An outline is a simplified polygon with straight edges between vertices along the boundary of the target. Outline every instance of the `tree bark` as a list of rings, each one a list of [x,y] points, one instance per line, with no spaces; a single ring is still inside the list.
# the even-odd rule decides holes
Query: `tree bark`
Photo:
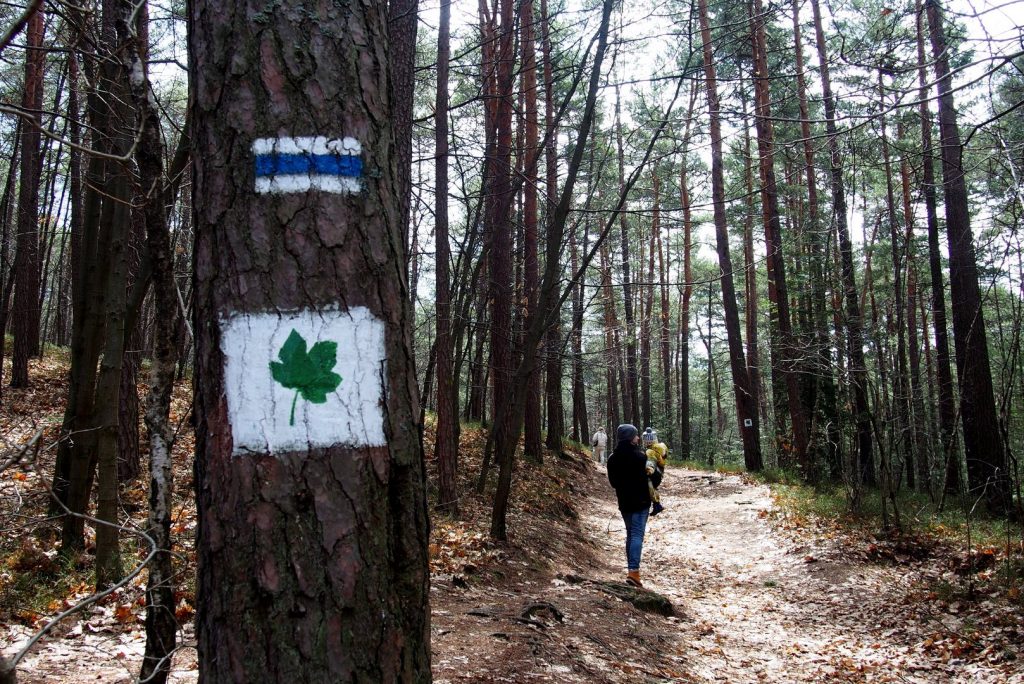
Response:
[[[151,258],[154,305],[154,348],[145,416],[150,448],[149,468],[150,490],[147,532],[154,542],[157,552],[149,566],[146,594],[146,645],[140,679],[157,684],[164,684],[170,671],[170,656],[175,651],[177,623],[175,609],[171,522],[173,483],[172,451],[174,434],[169,418],[178,348],[175,335],[179,320],[179,309],[175,288],[171,242],[168,226],[168,206],[175,202],[163,169],[164,150],[160,114],[151,86],[145,61],[148,50],[148,11],[142,11],[135,26],[129,25],[130,13],[123,14],[120,30],[128,48],[128,65],[132,73],[141,76],[130,81],[132,99],[136,109],[140,136],[136,149],[138,180],[135,191],[142,213],[147,252]],[[187,125],[182,139],[187,139]]]
[[[785,383],[793,435],[793,446],[797,463],[802,468],[804,478],[813,478],[813,464],[808,453],[809,440],[807,418],[800,394],[798,371],[799,353],[792,329],[777,189],[774,168],[774,137],[769,90],[764,11],[760,0],[754,0],[754,14],[752,18],[752,36],[754,60],[755,117],[762,184],[762,199],[766,228],[768,260],[771,264],[777,299],[780,340],[779,349],[781,358],[771,360],[781,368]]]
[[[493,442],[497,461],[501,466],[491,519],[490,535],[499,541],[507,538],[506,522],[511,488],[512,458],[522,426],[524,408],[525,380],[530,371],[529,358],[546,332],[550,330],[563,302],[571,292],[571,288],[561,292],[561,265],[559,260],[549,258],[546,262],[541,282],[538,310],[545,312],[545,316],[537,317],[526,330],[523,342],[524,361],[516,370],[510,393],[501,402],[493,436]],[[582,164],[585,145],[594,121],[599,81],[606,48],[609,22],[614,0],[606,0],[602,5],[601,23],[597,35],[597,44],[589,81],[584,110],[562,191],[557,204],[547,222],[546,242],[549,247],[562,244],[576,182]]]
[[[39,200],[40,168],[40,135],[45,53],[42,48],[43,44],[45,21],[42,8],[36,10],[28,21],[26,36],[25,76],[22,108],[29,114],[21,127],[21,148],[15,268],[15,287],[12,314],[13,322],[12,329],[14,340],[12,356],[11,387],[27,387],[29,383],[28,358],[39,354],[40,309]]]
[[[927,20],[921,0],[917,0],[917,19],[916,23],[919,91],[919,112],[922,140],[922,193],[925,200],[931,287],[932,320],[935,339],[936,361],[935,371],[938,396],[939,429],[941,449],[939,453],[943,463],[945,492],[957,495],[961,488],[961,466],[957,436],[957,424],[954,381],[952,375],[942,258],[941,257],[932,135],[932,121],[929,105],[929,92],[925,43],[925,24]]]
[[[657,249],[659,265],[659,281],[660,307],[659,322],[661,365],[663,384],[664,401],[663,416],[667,424],[667,443],[670,445],[674,443],[675,422],[673,418],[671,349],[670,344],[670,307],[667,281],[668,275],[664,242],[668,242],[668,225],[665,226],[665,236],[663,240],[660,222],[660,201],[659,197],[660,183],[655,175],[655,200],[654,229],[657,240]]]
[[[841,466],[839,452],[840,435],[836,428],[838,411],[826,307],[825,250],[823,236],[825,232],[820,220],[814,148],[814,140],[811,132],[798,1],[792,0],[798,96],[807,190],[808,220],[809,277],[810,314],[814,344],[811,381],[814,387],[814,400],[812,407],[810,436],[812,452],[824,455],[832,475],[838,475]]]
[[[195,134],[193,138],[196,307],[196,481],[199,516],[197,634],[201,681],[355,681],[426,682],[430,680],[427,520],[419,401],[411,353],[411,318],[399,208],[401,204],[388,78],[390,36],[386,3],[287,4],[270,9],[256,1],[198,0],[190,5]],[[299,173],[275,175],[292,163]],[[318,176],[322,168],[339,175]]]
[[[545,170],[546,204],[545,220],[549,225],[555,213],[558,194],[557,171],[558,167],[557,148],[558,123],[554,114],[555,96],[548,6],[546,0],[541,0],[542,57],[544,74],[545,110]],[[547,428],[546,445],[549,449],[560,450],[564,430],[562,392],[562,375],[560,318],[556,317],[548,332],[545,344],[546,387]],[[546,259],[557,263],[561,244],[555,245],[548,241],[546,249]]]
[[[418,24],[418,0],[388,0],[390,42],[389,51],[389,77],[393,127],[395,138],[396,178],[399,207],[398,219],[402,237],[407,247],[406,251],[407,269],[416,249],[415,240],[409,245],[409,230],[411,211],[412,182],[411,178],[412,162],[413,115],[415,80],[415,60]],[[415,293],[415,277],[409,290]]]
[[[683,243],[683,282],[680,293],[680,334],[680,375],[679,379],[680,405],[680,456],[684,461],[693,458],[692,444],[690,385],[690,361],[689,357],[691,300],[694,288],[692,268],[692,221],[687,170],[687,160],[684,155],[680,176],[680,198],[683,215],[684,238]]]
[[[537,66],[535,52],[535,40],[533,4],[532,0],[523,0],[519,7],[522,94],[524,101],[524,125],[525,141],[520,159],[525,157],[523,191],[524,265],[524,283],[527,319],[539,315],[537,309],[539,278],[538,251],[538,177],[536,160],[539,156],[539,129],[537,98]],[[524,457],[535,464],[542,462],[540,370],[538,366],[529,377],[524,428]],[[557,353],[558,349],[549,349],[548,353]],[[549,253],[548,258],[555,256]]]
[[[902,454],[906,467],[907,485],[915,488],[916,476],[915,464],[916,452],[915,436],[911,430],[909,373],[907,365],[905,309],[905,296],[903,280],[904,253],[907,245],[901,245],[901,235],[898,227],[896,202],[887,130],[887,118],[883,112],[879,121],[886,189],[886,214],[889,230],[893,285],[893,326],[896,339],[893,392],[896,455]],[[882,110],[885,111],[884,85],[882,69],[878,73],[878,84]]]
[[[759,423],[756,399],[752,391],[743,348],[730,252],[725,202],[724,170],[720,116],[720,108],[706,0],[698,0],[699,21],[703,46],[705,79],[708,101],[712,150],[712,185],[713,209],[723,306],[737,414],[738,429],[742,439],[745,466],[750,471],[760,471],[763,466],[760,444]],[[711,352],[709,340],[709,361]]]
[[[914,226],[914,219],[911,195],[910,167],[906,154],[900,160],[900,172],[905,231],[907,289],[906,296],[907,345],[909,365],[910,414],[912,438],[916,448],[915,464],[918,487],[932,496],[931,469],[929,455],[932,450],[927,428],[928,423],[924,406],[924,388],[921,378],[921,350],[919,346],[917,314],[918,290],[913,238]],[[901,127],[898,137],[902,140],[904,132]]]
[[[871,434],[871,421],[867,398],[867,372],[864,356],[863,327],[853,260],[853,251],[847,224],[847,209],[842,157],[836,122],[836,102],[833,96],[828,65],[829,61],[818,0],[811,0],[814,22],[826,119],[826,130],[830,155],[831,188],[833,209],[841,257],[842,284],[846,306],[847,347],[858,447],[856,468],[852,480],[855,485],[860,482],[871,484],[875,481]]]
[[[449,275],[450,253],[448,215],[448,89],[449,77],[451,0],[441,0],[438,34],[438,69],[435,105],[435,217],[436,325],[435,362],[437,378],[437,426],[435,442],[435,455],[438,471],[438,507],[455,515],[458,511],[458,500],[456,476],[458,464],[458,438],[457,379],[453,376],[454,362],[454,350],[451,337],[451,305]]]
[[[962,150],[952,92],[952,84],[942,16],[937,0],[925,0],[939,94],[939,120],[949,261],[954,338],[960,393],[960,411],[963,428],[970,494],[982,498],[992,513],[1007,515],[1012,505],[1005,451],[1000,435],[989,360],[987,338],[969,213],[968,198],[962,163]]]
[[[636,323],[634,313],[633,290],[631,279],[629,239],[629,229],[626,212],[619,214],[622,261],[622,273],[625,328],[623,332],[625,340],[626,368],[623,385],[624,414],[634,426],[641,427],[640,403],[638,391],[638,369],[636,343]],[[621,194],[625,184],[624,161],[624,151],[620,110],[621,106],[618,85],[616,87],[615,117],[619,189]]]

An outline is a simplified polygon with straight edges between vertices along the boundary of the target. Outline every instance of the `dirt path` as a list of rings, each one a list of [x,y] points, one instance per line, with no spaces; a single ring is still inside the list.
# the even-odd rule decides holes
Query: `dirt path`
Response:
[[[687,680],[710,682],[879,681],[910,682],[1023,682],[1024,671],[1003,653],[991,667],[957,660],[954,649],[937,649],[933,646],[965,626],[954,614],[924,616],[907,594],[915,575],[906,568],[845,560],[848,556],[827,539],[804,542],[783,538],[766,519],[772,506],[768,487],[746,484],[738,477],[671,469],[661,488],[667,511],[649,522],[643,564],[645,584],[670,598],[690,619],[681,622],[675,651],[686,663]],[[592,497],[585,515],[605,551],[612,558],[623,557],[624,530],[610,496]]]
[[[493,558],[478,569],[468,560],[451,573],[434,575],[431,585],[431,642],[435,684],[473,683],[646,684],[657,682],[804,682],[1024,683],[1024,658],[1019,645],[1024,626],[1019,614],[999,649],[979,647],[982,617],[958,602],[921,601],[921,573],[934,572],[936,560],[887,564],[868,560],[837,535],[781,532],[767,487],[748,484],[736,477],[670,468],[661,490],[667,510],[649,523],[642,570],[647,587],[670,598],[678,614],[669,618],[642,612],[614,595],[601,582],[621,583],[624,576],[624,529],[603,469],[586,462],[565,460],[566,488],[581,514],[564,507],[557,517],[516,506],[510,517],[511,545],[487,545]],[[21,681],[32,684],[134,681],[144,639],[139,624],[119,625],[105,606],[61,628],[55,637],[45,639],[23,665]],[[196,681],[195,651],[185,650],[174,681]],[[7,632],[12,643],[25,633]]]

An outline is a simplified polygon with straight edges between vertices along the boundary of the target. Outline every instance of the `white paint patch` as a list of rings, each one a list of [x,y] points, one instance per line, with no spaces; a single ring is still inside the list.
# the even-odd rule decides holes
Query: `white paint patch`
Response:
[[[351,137],[337,138],[329,138],[323,136],[301,137],[261,138],[254,140],[252,150],[255,155],[275,154],[327,154],[356,155],[361,154],[361,145],[357,139]]]
[[[361,184],[358,179],[349,177],[296,174],[290,174],[265,177],[257,177],[255,183],[255,189],[257,193],[293,193],[314,190],[337,194],[356,193],[361,191]]]
[[[233,315],[221,320],[221,349],[225,358],[225,389],[233,440],[233,455],[292,452],[331,446],[374,447],[385,445],[383,408],[385,361],[384,323],[363,306],[347,310],[308,310],[286,313],[262,313]],[[336,363],[324,370],[339,375],[341,380],[322,404],[308,400],[298,391],[284,386],[274,378],[270,363],[280,364],[282,349],[294,331],[303,339],[308,353],[319,343],[337,343]]]

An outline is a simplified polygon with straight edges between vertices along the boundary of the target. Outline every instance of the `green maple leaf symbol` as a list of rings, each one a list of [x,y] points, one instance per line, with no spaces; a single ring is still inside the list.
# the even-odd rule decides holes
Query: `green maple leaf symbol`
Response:
[[[326,403],[328,393],[334,391],[342,381],[342,377],[331,370],[337,363],[337,343],[333,341],[316,342],[307,353],[307,342],[297,331],[293,329],[278,354],[281,362],[273,361],[269,364],[273,379],[284,387],[297,390],[291,406],[290,425],[294,426],[294,416],[297,399],[301,395],[305,400],[318,404]]]

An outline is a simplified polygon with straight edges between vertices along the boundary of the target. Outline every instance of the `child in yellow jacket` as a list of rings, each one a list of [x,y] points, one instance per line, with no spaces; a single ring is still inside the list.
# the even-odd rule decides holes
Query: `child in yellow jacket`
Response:
[[[661,442],[654,442],[646,451],[647,461],[646,466],[646,470],[648,477],[649,494],[653,504],[651,515],[656,515],[664,510],[664,506],[660,503],[660,496],[650,477],[657,471],[663,474],[665,469],[666,461],[668,450],[667,446]]]

